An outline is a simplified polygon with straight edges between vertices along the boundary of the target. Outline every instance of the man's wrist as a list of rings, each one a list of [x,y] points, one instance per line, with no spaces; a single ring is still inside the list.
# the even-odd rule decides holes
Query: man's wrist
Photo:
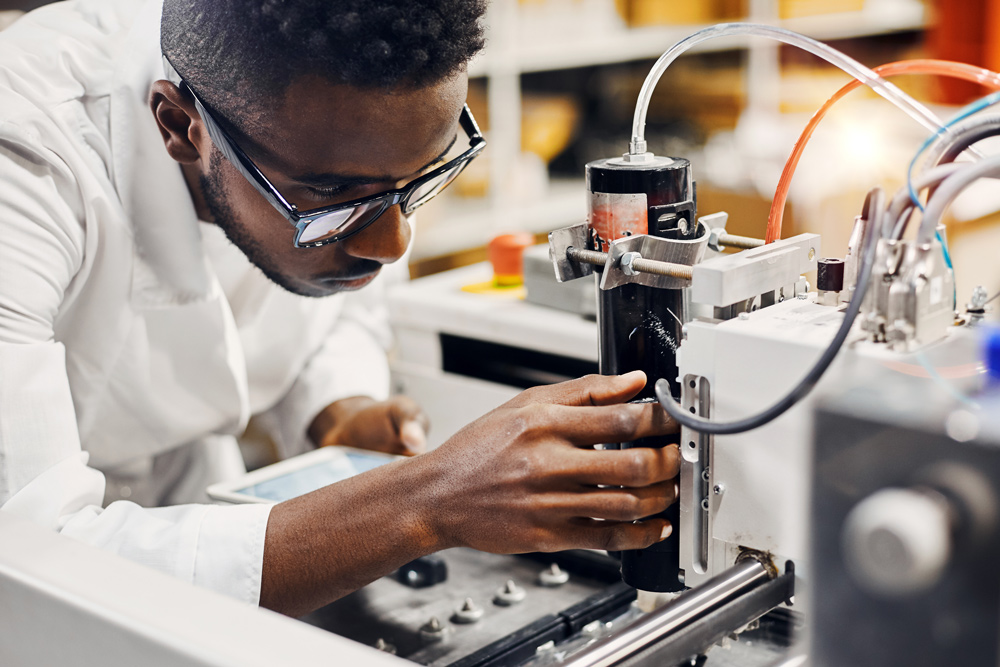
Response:
[[[452,505],[448,501],[455,488],[448,478],[449,462],[440,460],[441,456],[436,450],[407,461],[401,468],[408,471],[401,483],[406,495],[411,501],[406,504],[414,511],[413,522],[415,533],[414,538],[418,540],[425,552],[431,553],[462,545],[449,520],[453,518],[448,511],[442,512],[442,508]]]

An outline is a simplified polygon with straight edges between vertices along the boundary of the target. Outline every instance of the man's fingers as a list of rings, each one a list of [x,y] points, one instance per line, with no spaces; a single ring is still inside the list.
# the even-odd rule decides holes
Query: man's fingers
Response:
[[[662,512],[675,502],[677,497],[677,482],[672,480],[641,488],[625,489],[603,489],[590,491],[577,497],[573,502],[574,511],[584,516],[615,521],[632,521],[645,518]]]
[[[645,548],[665,539],[672,533],[671,523],[661,518],[653,518],[638,522],[625,522],[603,521],[582,518],[573,521],[577,526],[574,543],[585,548],[602,549],[610,551],[619,551]]]
[[[410,454],[417,454],[426,452],[427,442],[426,434],[423,427],[419,422],[412,420],[405,421],[399,431],[400,441]]]
[[[578,483],[590,486],[618,486],[632,488],[640,488],[675,479],[680,469],[680,459],[679,449],[675,444],[660,448],[638,447],[622,450],[603,450],[574,452],[575,465],[571,474]]]
[[[544,403],[577,406],[601,406],[622,403],[631,399],[645,386],[647,376],[641,371],[634,371],[621,375],[604,376],[595,374],[556,384],[533,388],[522,393],[506,405],[513,407],[518,407],[535,403]]]
[[[559,405],[533,406],[526,409],[532,411],[530,418],[534,420],[532,425],[538,428],[545,428],[579,446],[588,447],[595,444],[624,442],[676,432],[679,428],[656,402],[592,407],[571,407]]]
[[[426,436],[429,427],[429,419],[420,406],[410,398],[405,396],[396,396],[389,400],[389,413],[393,428],[398,435],[399,441],[406,449],[406,454],[416,454],[425,452],[427,441]]]

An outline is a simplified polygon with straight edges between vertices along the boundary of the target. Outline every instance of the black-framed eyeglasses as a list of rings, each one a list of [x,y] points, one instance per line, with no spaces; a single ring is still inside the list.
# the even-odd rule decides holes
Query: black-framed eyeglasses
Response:
[[[464,106],[460,116],[460,125],[468,136],[470,147],[458,156],[398,189],[386,191],[342,203],[301,211],[284,197],[214,118],[193,88],[183,79],[164,55],[164,67],[172,83],[189,91],[213,143],[226,158],[271,205],[289,221],[296,230],[294,244],[296,248],[317,247],[343,240],[361,231],[374,222],[390,207],[400,205],[404,215],[408,215],[434,197],[455,180],[469,162],[485,149],[486,142],[468,106]]]

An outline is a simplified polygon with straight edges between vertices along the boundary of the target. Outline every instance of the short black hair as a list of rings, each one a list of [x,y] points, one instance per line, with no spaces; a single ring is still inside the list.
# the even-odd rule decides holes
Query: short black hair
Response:
[[[257,114],[280,98],[295,76],[309,74],[363,88],[420,87],[436,83],[462,71],[469,60],[485,45],[482,21],[487,0],[164,0],[161,27],[161,48],[174,67],[211,108],[244,132]]]

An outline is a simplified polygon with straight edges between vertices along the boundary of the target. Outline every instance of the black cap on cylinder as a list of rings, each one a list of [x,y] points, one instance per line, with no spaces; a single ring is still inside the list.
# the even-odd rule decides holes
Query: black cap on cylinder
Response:
[[[844,289],[844,272],[845,264],[842,259],[834,258],[823,258],[818,260],[817,275],[817,290],[824,291],[838,292]]]

